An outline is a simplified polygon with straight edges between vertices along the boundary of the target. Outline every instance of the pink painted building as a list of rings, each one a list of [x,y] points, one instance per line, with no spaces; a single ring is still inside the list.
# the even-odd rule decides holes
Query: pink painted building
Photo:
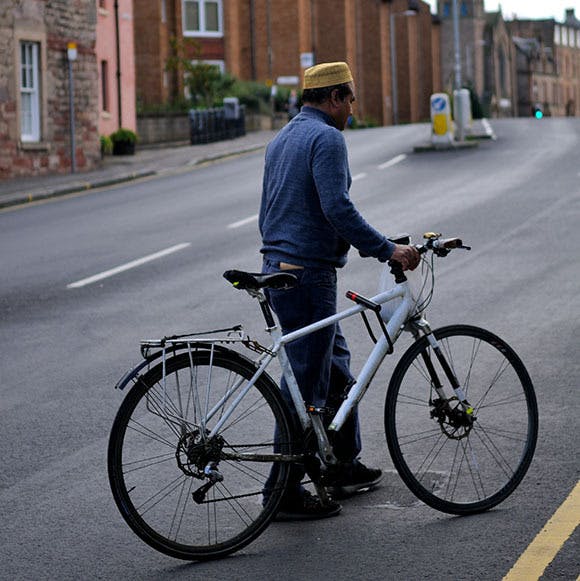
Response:
[[[136,130],[135,62],[134,55],[133,14],[133,0],[95,0],[97,4],[96,51],[99,82],[99,109],[98,130],[100,135],[109,135],[120,127]]]

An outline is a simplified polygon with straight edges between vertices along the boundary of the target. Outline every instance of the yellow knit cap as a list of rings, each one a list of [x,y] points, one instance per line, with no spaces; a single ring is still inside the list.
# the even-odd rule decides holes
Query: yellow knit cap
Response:
[[[311,89],[327,87],[345,83],[352,82],[353,78],[348,65],[343,62],[333,62],[331,63],[323,63],[309,68],[305,70],[304,75],[303,89]]]

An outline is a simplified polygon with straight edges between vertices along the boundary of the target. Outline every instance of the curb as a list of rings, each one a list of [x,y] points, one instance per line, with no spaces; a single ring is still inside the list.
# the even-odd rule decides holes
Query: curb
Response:
[[[420,145],[414,146],[413,150],[415,153],[434,152],[438,152],[455,151],[463,149],[471,149],[475,148],[479,146],[479,142],[476,140],[469,140],[471,141],[453,142],[447,145],[434,145],[431,143],[427,143]]]
[[[179,173],[193,169],[202,165],[253,152],[266,148],[266,144],[252,146],[236,151],[217,154],[200,158],[180,167],[172,167],[159,170],[144,170],[107,178],[98,179],[88,182],[78,182],[49,190],[28,193],[12,194],[12,199],[0,200],[0,209],[22,205],[38,201],[59,197],[71,194],[115,185],[157,175],[161,176],[173,173]]]
[[[13,199],[7,200],[0,200],[0,209],[19,205],[23,205],[37,201],[63,196],[74,193],[105,187],[138,179],[156,174],[156,171],[148,170],[139,172],[135,172],[114,177],[97,180],[90,182],[78,182],[74,184],[40,192],[31,193],[13,194]]]
[[[265,148],[267,145],[256,145],[254,146],[250,146],[247,148],[232,152],[217,154],[201,158],[195,161],[194,166],[198,166],[207,163],[209,163],[236,156],[254,152]]]

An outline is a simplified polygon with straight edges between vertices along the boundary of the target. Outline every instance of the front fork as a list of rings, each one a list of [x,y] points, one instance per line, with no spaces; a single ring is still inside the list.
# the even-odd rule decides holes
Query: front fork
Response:
[[[471,421],[475,420],[473,407],[469,403],[465,392],[444,355],[440,345],[432,331],[428,322],[424,319],[420,319],[412,322],[412,331],[417,339],[421,333],[424,334],[453,390],[455,397],[449,397],[445,390],[436,370],[428,350],[424,350],[421,355],[435,391],[441,402],[445,402],[446,411],[451,412],[452,410],[449,403],[452,399],[456,399],[461,407],[465,415],[471,419]]]

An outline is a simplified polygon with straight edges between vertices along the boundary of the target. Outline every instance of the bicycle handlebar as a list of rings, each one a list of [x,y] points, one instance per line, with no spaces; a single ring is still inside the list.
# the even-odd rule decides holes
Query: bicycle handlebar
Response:
[[[420,254],[423,254],[430,250],[439,257],[446,257],[452,249],[460,248],[471,251],[471,247],[463,245],[462,239],[457,237],[451,238],[441,238],[439,233],[428,232],[424,234],[425,244],[414,245]],[[400,263],[389,259],[388,263],[391,268],[391,272],[395,278],[396,283],[400,283],[407,280]]]
[[[431,249],[436,255],[443,257],[447,255],[451,249],[456,249],[458,248],[467,250],[471,250],[471,246],[465,246],[461,238],[439,238],[439,234],[428,233],[423,236],[428,240],[422,245],[415,245],[421,255]]]

